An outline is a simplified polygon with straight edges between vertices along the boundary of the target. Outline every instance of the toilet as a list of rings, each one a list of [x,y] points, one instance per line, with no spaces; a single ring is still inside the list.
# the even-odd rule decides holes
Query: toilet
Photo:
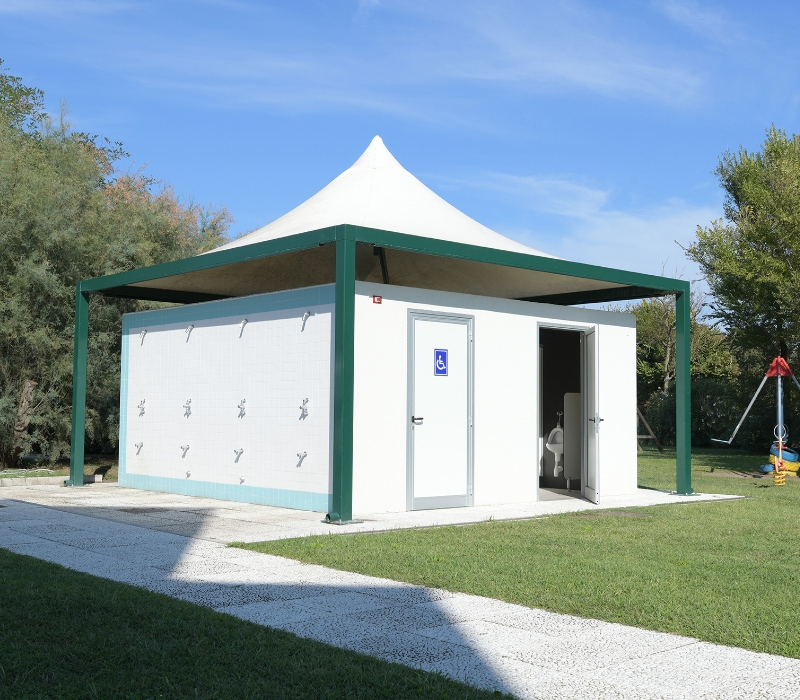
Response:
[[[561,460],[564,450],[564,438],[563,429],[561,426],[561,420],[562,412],[557,413],[558,418],[557,425],[550,433],[546,442],[546,447],[555,455],[554,476],[557,477],[563,470],[563,466]]]

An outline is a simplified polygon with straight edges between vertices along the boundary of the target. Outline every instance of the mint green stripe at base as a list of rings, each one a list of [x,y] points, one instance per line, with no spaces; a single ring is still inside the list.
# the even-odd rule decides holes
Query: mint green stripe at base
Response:
[[[274,506],[326,513],[331,509],[331,494],[309,492],[234,484],[224,484],[186,479],[180,479],[125,473],[119,474],[119,485],[124,487],[194,496],[201,496],[215,499]]]

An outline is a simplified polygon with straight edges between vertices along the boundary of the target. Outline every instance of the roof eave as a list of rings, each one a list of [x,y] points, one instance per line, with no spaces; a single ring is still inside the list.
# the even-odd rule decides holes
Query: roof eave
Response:
[[[81,292],[181,303],[191,303],[225,297],[219,294],[194,291],[182,293],[171,290],[160,290],[150,284],[146,287],[136,286],[162,279],[313,248],[346,239],[387,249],[490,264],[607,283],[614,288],[600,289],[540,297],[529,297],[524,300],[561,304],[595,303],[686,292],[690,289],[687,281],[548,257],[481,247],[472,245],[346,224],[342,224],[262,242],[250,244],[161,264],[81,281],[77,286]]]

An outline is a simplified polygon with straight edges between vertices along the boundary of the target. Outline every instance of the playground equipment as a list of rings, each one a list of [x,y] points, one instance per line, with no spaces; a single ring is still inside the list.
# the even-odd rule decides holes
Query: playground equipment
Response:
[[[714,439],[711,441],[730,445],[747,416],[768,378],[773,377],[777,378],[776,395],[776,426],[774,430],[775,441],[770,449],[770,463],[775,466],[769,471],[767,464],[762,467],[762,473],[772,473],[774,486],[785,486],[786,471],[792,471],[796,474],[800,457],[797,452],[788,448],[788,431],[784,423],[783,406],[783,377],[790,377],[800,391],[800,384],[785,359],[780,356],[774,359],[731,436],[728,440]]]

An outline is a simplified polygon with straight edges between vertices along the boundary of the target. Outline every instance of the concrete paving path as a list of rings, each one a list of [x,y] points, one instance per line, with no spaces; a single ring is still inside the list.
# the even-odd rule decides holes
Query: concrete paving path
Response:
[[[700,642],[695,639],[522,607],[494,600],[379,579],[227,547],[220,541],[211,540],[200,508],[192,511],[191,505],[202,499],[171,496],[172,511],[152,505],[161,494],[150,494],[150,506],[123,505],[115,500],[140,493],[115,488],[90,486],[84,489],[60,489],[48,494],[49,487],[3,489],[0,505],[0,547],[54,562],[70,568],[176,597],[244,619],[424,670],[440,672],[480,688],[503,690],[523,698],[760,698],[800,698],[800,661]],[[152,517],[149,526],[120,521],[125,516]],[[121,516],[99,518],[105,501],[107,511],[121,511]],[[171,517],[182,533],[163,531]],[[234,508],[229,518],[235,525],[242,512]],[[180,513],[194,513],[194,520],[179,520]],[[210,530],[222,536],[224,528],[217,524]],[[258,512],[247,510],[251,524]],[[49,507],[36,502],[53,499]],[[286,520],[295,512],[282,511]]]
[[[512,520],[539,517],[558,513],[679,503],[692,503],[701,500],[737,499],[741,497],[715,494],[699,494],[684,496],[648,489],[640,489],[630,496],[605,498],[601,507],[563,490],[541,490],[539,502],[379,514],[355,514],[362,522],[344,526],[325,524],[321,513],[118,487],[115,483],[98,483],[82,488],[61,488],[57,486],[18,486],[0,489],[0,498],[17,498],[28,502],[95,517],[208,540],[223,542],[254,542],[332,533],[341,534],[480,522],[488,520]]]

